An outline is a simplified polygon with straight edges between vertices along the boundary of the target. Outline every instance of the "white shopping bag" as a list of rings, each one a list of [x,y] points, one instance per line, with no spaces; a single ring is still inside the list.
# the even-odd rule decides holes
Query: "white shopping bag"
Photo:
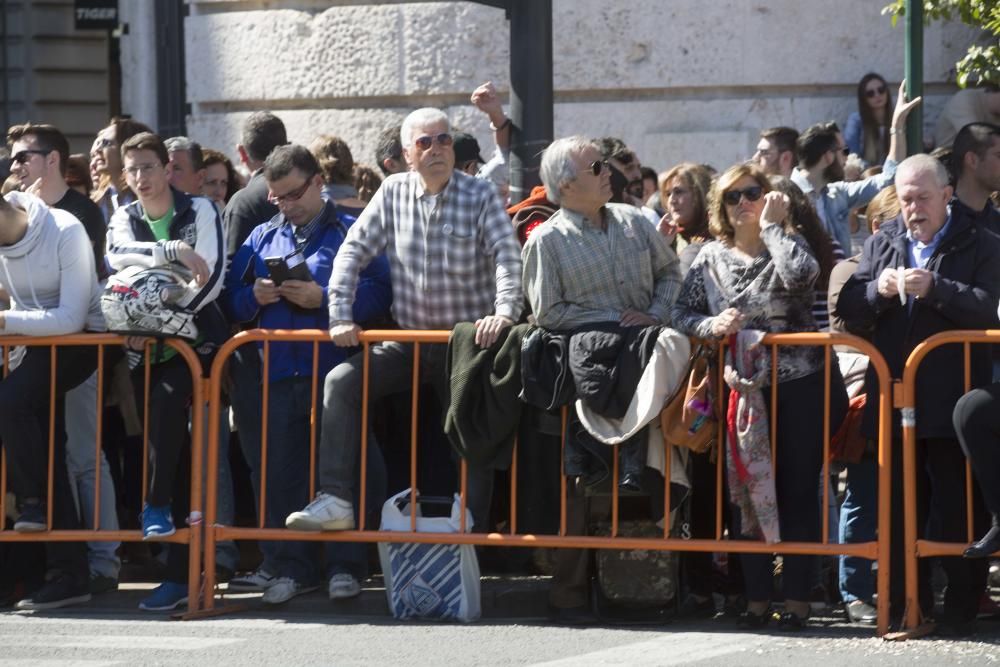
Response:
[[[470,545],[421,544],[409,543],[379,543],[378,548],[388,603],[394,617],[400,619],[418,618],[425,619],[471,621],[478,619],[481,613],[480,594],[480,573],[474,547]],[[441,504],[442,499],[421,499],[418,493],[416,516],[416,531],[424,532],[457,533],[460,529],[460,503],[458,494],[453,497],[450,517],[423,517],[419,505],[430,503]],[[381,530],[410,532],[410,488],[388,499],[382,510]],[[470,531],[473,523],[471,513],[466,509],[466,531]]]

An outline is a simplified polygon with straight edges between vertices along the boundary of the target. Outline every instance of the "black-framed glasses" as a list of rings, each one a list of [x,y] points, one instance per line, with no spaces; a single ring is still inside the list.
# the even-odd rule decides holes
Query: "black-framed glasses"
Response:
[[[839,146],[835,146],[829,149],[835,153],[842,153],[846,157],[850,156],[851,151],[850,147],[846,146],[841,147]]]
[[[37,149],[25,149],[14,154],[11,158],[12,163],[23,164],[29,160],[31,155],[46,155],[52,151]]]
[[[725,204],[732,206],[738,205],[741,199],[745,197],[748,202],[757,202],[763,195],[763,188],[760,186],[754,186],[741,190],[731,190],[724,192],[722,197]]]
[[[886,85],[880,85],[879,87],[867,89],[865,92],[866,98],[873,98],[878,95],[882,95],[886,93]]]
[[[268,194],[268,201],[272,204],[278,206],[284,203],[298,201],[306,192],[313,182],[314,174],[308,177],[302,186],[283,195],[276,195],[270,192]]]
[[[600,160],[589,163],[589,169],[594,176],[599,176],[605,168],[609,167],[609,162],[606,160]]]
[[[447,133],[441,133],[433,136],[429,135],[422,135],[414,140],[415,145],[422,150],[428,150],[434,142],[442,147],[447,147],[453,145],[453,138],[451,134]]]

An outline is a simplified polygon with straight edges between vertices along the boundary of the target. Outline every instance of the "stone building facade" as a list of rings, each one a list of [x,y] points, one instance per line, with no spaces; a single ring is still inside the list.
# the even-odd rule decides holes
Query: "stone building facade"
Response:
[[[856,106],[855,83],[870,70],[898,84],[904,73],[904,29],[880,14],[881,0],[553,0],[555,135],[619,136],[636,149],[642,162],[661,170],[681,160],[695,160],[723,167],[751,155],[760,129],[778,124],[802,128],[819,120],[843,121]],[[409,3],[396,0],[190,0],[185,29],[189,136],[234,155],[241,121],[251,110],[271,109],[286,121],[292,140],[305,142],[318,133],[333,133],[348,139],[358,161],[370,163],[376,134],[419,105],[443,107],[456,125],[477,135],[486,152],[492,145],[486,120],[468,104],[469,93],[481,82],[492,79],[502,91],[508,90],[509,27],[502,10],[468,2]],[[953,67],[975,35],[963,26],[935,24],[925,32],[925,125],[931,127],[943,100],[955,90]],[[128,71],[124,72],[123,106],[148,107],[150,93],[130,84]],[[123,37],[123,54],[142,52],[127,45]],[[142,62],[129,63],[140,74]]]

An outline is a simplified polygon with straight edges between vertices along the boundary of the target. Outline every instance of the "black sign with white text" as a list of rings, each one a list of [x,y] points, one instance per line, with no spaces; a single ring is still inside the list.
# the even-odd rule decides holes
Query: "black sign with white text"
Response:
[[[74,12],[76,29],[114,29],[119,25],[118,8],[118,0],[74,0]]]

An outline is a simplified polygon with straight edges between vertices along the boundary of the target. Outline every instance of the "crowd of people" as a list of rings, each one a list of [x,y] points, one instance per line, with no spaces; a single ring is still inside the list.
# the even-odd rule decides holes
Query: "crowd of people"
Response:
[[[412,385],[414,346],[390,341],[371,345],[366,396],[373,406],[364,481],[360,477],[363,364],[358,335],[368,327],[453,331],[450,344],[420,346],[421,450],[434,460],[431,484],[457,489],[456,460],[468,463],[468,504],[477,532],[498,528],[495,479],[512,464],[514,435],[520,436],[522,532],[554,532],[559,473],[568,475],[568,530],[584,535],[600,512],[592,492],[612,484],[650,496],[648,520],[664,528],[664,493],[684,508],[692,537],[715,537],[716,456],[724,457],[724,523],[729,539],[808,542],[822,541],[823,400],[828,400],[830,436],[853,443],[839,451],[836,468],[847,487],[833,518],[841,542],[868,542],[876,537],[878,380],[861,355],[839,349],[827,378],[819,347],[781,347],[773,362],[760,340],[767,333],[846,331],[871,339],[897,379],[913,346],[941,330],[997,328],[1000,286],[1000,90],[961,90],[941,114],[934,151],[907,156],[905,127],[915,101],[900,88],[894,104],[885,79],[869,73],[858,84],[858,106],[842,132],[835,122],[763,130],[752,158],[723,169],[687,161],[656,174],[621,139],[558,138],[542,152],[539,186],[523,201],[510,201],[508,160],[513,128],[491,83],[476,88],[470,102],[489,119],[496,146],[490,159],[438,109],[420,108],[380,135],[373,169],[356,163],[345,138],[321,134],[307,146],[289,142],[283,120],[269,112],[252,112],[242,124],[238,169],[225,155],[182,136],[162,138],[136,119],[116,118],[97,134],[89,156],[71,156],[65,136],[53,125],[25,123],[7,130],[10,171],[0,203],[1,332],[40,337],[106,331],[124,334],[126,345],[102,352],[108,391],[98,391],[96,348],[31,346],[11,352],[0,388],[0,434],[6,455],[14,530],[137,527],[149,544],[162,544],[163,580],[139,607],[168,611],[187,603],[187,547],[165,542],[188,514],[192,378],[186,363],[161,338],[186,338],[206,362],[235,331],[248,328],[329,330],[330,345],[272,342],[265,373],[259,344],[243,345],[228,362],[224,425],[234,427],[263,526],[304,531],[353,530],[359,522],[359,487],[364,484],[369,512],[409,478],[409,458],[396,450],[398,397]],[[965,460],[975,472],[974,541],[963,558],[940,558],[948,582],[943,607],[936,616],[929,568],[920,572],[922,612],[945,634],[968,635],[987,597],[987,558],[1000,548],[1000,468],[993,452],[1000,435],[1000,366],[982,345],[972,352],[972,392],[966,394],[959,348],[930,353],[918,377],[919,521],[927,539],[965,542]],[[804,628],[820,573],[820,557],[784,556],[778,594],[772,555],[732,555],[724,569],[710,553],[683,555],[679,614],[730,617],[744,627]],[[260,541],[261,564],[242,573],[236,544],[219,543],[216,575],[234,591],[260,591],[266,604],[280,604],[325,584],[331,600],[355,597],[370,572],[367,544],[295,540]],[[17,566],[21,545],[3,545],[8,603],[23,609],[61,608],[117,587],[121,563],[118,543],[47,542],[41,559],[47,575],[26,581]],[[688,337],[729,342],[722,392],[725,439],[705,454],[675,448],[665,467],[659,413],[691,353]],[[589,618],[592,562],[585,550],[559,549],[549,566],[553,614],[571,623]],[[851,623],[874,623],[874,572],[865,558],[840,558],[838,590]],[[894,415],[892,614],[904,612],[900,435]],[[232,524],[236,513],[228,429],[219,436],[219,523]],[[99,394],[117,415],[96,452]],[[56,378],[54,457],[48,461],[50,376]],[[309,498],[310,441],[317,441],[317,495]],[[776,364],[778,422],[771,425],[771,364]],[[621,474],[611,481],[610,444],[620,444]],[[559,410],[571,406],[566,434],[560,435]],[[776,430],[775,473],[771,464],[770,428]]]

